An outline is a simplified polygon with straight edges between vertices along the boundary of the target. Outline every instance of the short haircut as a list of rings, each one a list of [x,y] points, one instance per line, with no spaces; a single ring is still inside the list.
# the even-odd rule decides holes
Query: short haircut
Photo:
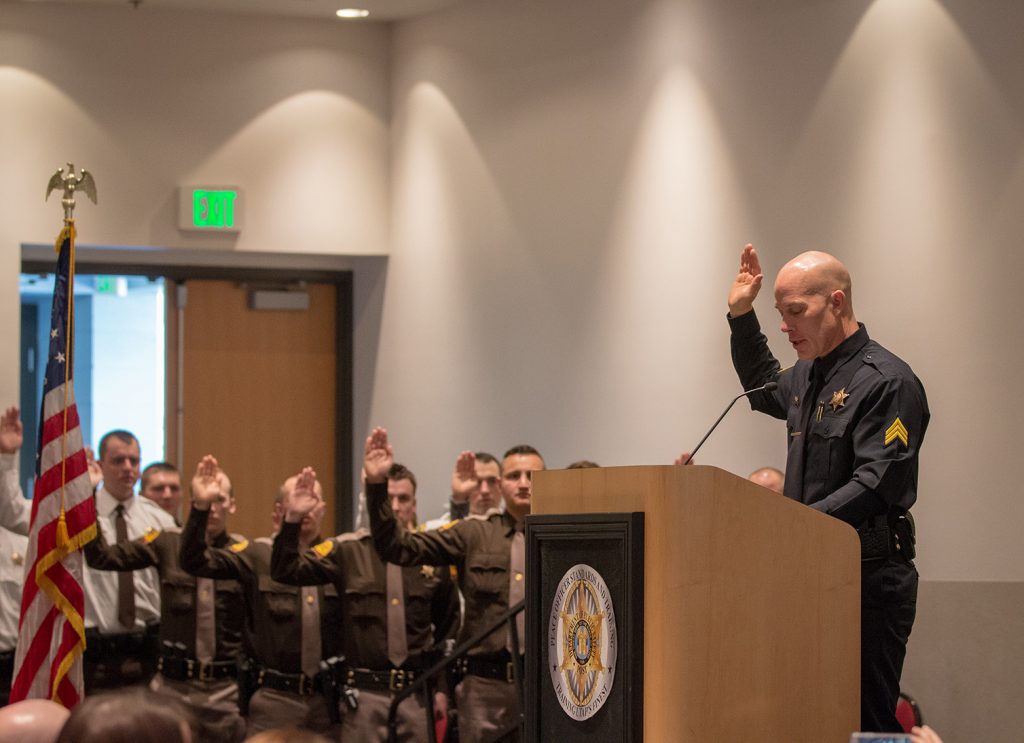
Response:
[[[757,469],[751,473],[748,477],[753,477],[756,475],[763,473],[773,473],[784,479],[785,475],[783,471],[775,467],[766,466]]]
[[[413,494],[415,494],[417,487],[417,481],[414,473],[405,466],[398,463],[393,463],[387,474],[387,479],[395,481],[404,480],[408,480],[412,483],[413,489]]]
[[[134,687],[111,692],[88,696],[72,711],[55,743],[174,743],[184,740],[181,727],[182,723],[190,728],[192,740],[196,740],[193,730],[194,722],[191,715],[177,698],[151,691],[148,687]]]
[[[128,445],[134,442],[137,446],[139,443],[137,437],[129,431],[117,429],[119,430],[113,430],[107,433],[101,438],[98,449],[98,459],[102,461],[104,458],[109,440],[113,437]]]
[[[474,452],[474,456],[477,463],[487,464],[488,463],[495,463],[498,467],[500,474],[502,470],[502,463],[493,455],[487,452],[482,451]]]
[[[537,449],[530,445],[526,444],[520,444],[510,448],[509,450],[505,452],[503,459],[506,459],[511,456],[516,455],[533,455],[539,457],[543,462],[543,457]]]
[[[148,483],[149,478],[154,474],[162,472],[180,474],[176,466],[168,462],[163,461],[152,463],[146,466],[141,475],[141,487],[144,491]]]
[[[593,468],[597,468],[601,465],[589,460],[578,460],[568,465],[567,469]]]

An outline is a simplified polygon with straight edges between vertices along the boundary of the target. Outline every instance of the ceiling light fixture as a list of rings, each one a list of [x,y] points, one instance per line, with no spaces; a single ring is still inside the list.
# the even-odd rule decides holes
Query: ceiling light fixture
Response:
[[[336,15],[340,18],[347,19],[357,19],[369,16],[369,11],[365,9],[353,8],[343,8],[336,11]]]

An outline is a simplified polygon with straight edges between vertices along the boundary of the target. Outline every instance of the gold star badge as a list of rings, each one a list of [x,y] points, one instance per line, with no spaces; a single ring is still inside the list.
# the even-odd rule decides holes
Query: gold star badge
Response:
[[[845,392],[845,387],[835,392],[833,392],[830,404],[834,412],[845,405],[845,401],[850,395]]]

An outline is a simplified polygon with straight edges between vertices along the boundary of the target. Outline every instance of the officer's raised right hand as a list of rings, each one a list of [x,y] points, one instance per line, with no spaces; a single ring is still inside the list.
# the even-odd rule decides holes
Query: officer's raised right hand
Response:
[[[739,271],[729,293],[728,299],[729,311],[730,316],[735,317],[745,314],[753,309],[753,302],[760,290],[763,278],[763,274],[756,251],[752,245],[747,244],[741,254]]]
[[[221,491],[218,475],[219,465],[214,456],[208,454],[203,457],[197,465],[196,472],[191,482],[192,505],[200,510],[208,510],[213,502],[219,496]]]

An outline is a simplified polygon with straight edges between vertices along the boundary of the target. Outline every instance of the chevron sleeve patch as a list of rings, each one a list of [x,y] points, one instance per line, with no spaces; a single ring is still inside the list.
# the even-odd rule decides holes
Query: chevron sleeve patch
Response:
[[[885,432],[884,442],[884,446],[888,446],[895,441],[900,441],[905,448],[909,446],[908,441],[908,430],[898,416]]]

